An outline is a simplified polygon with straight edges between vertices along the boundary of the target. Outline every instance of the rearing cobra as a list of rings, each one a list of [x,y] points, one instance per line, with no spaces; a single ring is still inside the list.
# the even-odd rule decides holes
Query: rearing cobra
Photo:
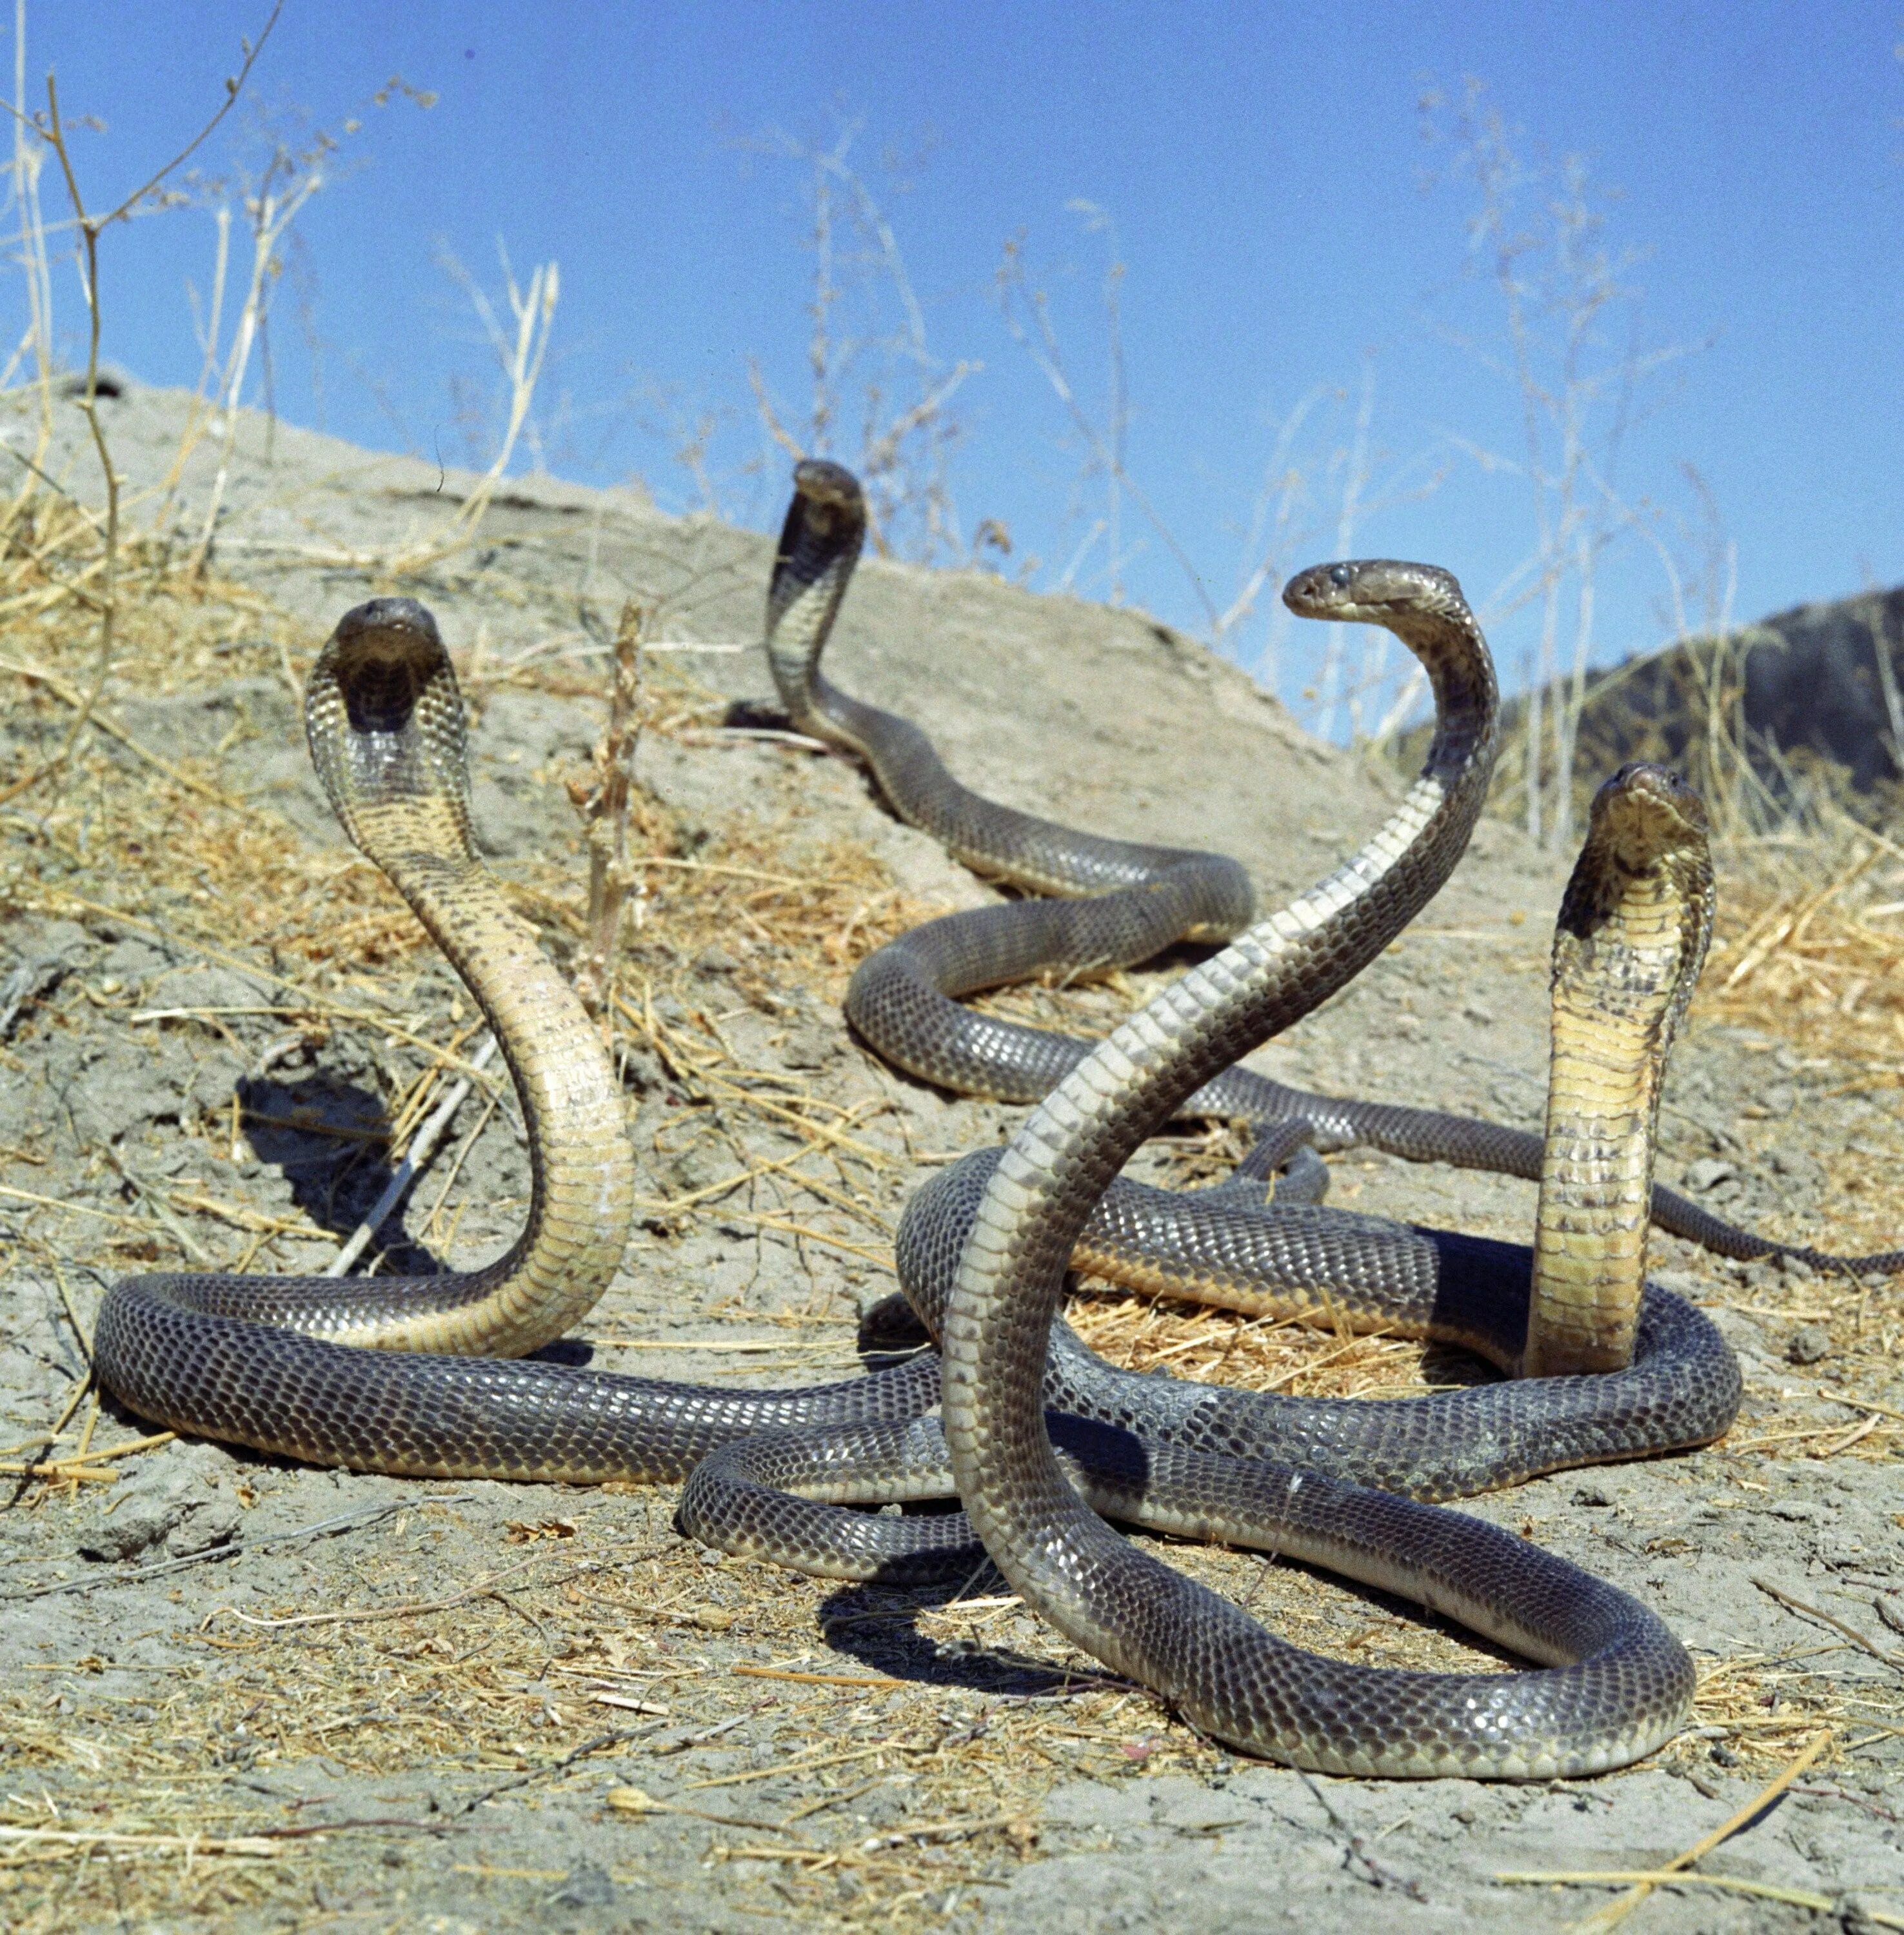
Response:
[[[523,1100],[536,1171],[528,1229],[506,1256],[484,1271],[405,1281],[152,1275],[116,1284],[102,1309],[95,1342],[101,1381],[137,1411],[171,1426],[324,1463],[418,1475],[678,1479],[717,1447],[765,1432],[823,1429],[840,1444],[851,1481],[868,1483],[861,1441],[925,1434],[938,1381],[934,1361],[808,1392],[730,1392],[444,1351],[524,1351],[565,1328],[599,1294],[620,1254],[632,1173],[615,1088],[597,1037],[470,850],[460,705],[435,625],[412,601],[384,599],[347,613],[314,669],[306,708],[313,755],[347,831],[390,876],[445,947],[496,1029]],[[1240,1421],[1214,1447],[1162,1380],[1139,1379],[1069,1428],[1073,1450],[1107,1496],[1172,1529],[1269,1540],[1396,1583],[1539,1657],[1579,1659],[1559,1671],[1584,1690],[1556,1731],[1550,1698],[1523,1690],[1503,1710],[1528,1714],[1510,1756],[1477,1759],[1435,1731],[1402,1753],[1353,1728],[1286,1749],[1317,1764],[1408,1773],[1454,1764],[1511,1776],[1617,1764],[1671,1731],[1689,1684],[1684,1656],[1644,1609],[1574,1568],[1472,1520],[1233,1454]],[[1445,670],[1435,780],[1459,804],[1424,817],[1414,796],[1350,867],[1291,916],[1344,976],[1439,883],[1479,803],[1474,755],[1491,732],[1492,679],[1484,656]],[[1396,567],[1341,567],[1317,585],[1319,610],[1353,605]],[[1379,620],[1445,643],[1408,601],[1449,580],[1403,567],[1407,598]],[[1346,1502],[1339,1526],[1302,1528],[1303,1511],[1318,1497]],[[931,1480],[903,1466],[882,1495],[913,1496]],[[1394,874],[1393,883],[1371,919],[1359,885]],[[1618,1380],[1550,1379],[1550,1412],[1565,1413],[1568,1388]],[[1028,1372],[1034,1407],[1043,1381],[1043,1342]],[[1536,1673],[1501,1683],[1525,1690],[1549,1679]],[[1292,1012],[1304,1006],[1308,986],[1285,989]],[[1607,1455],[1583,1438],[1571,1456]]]
[[[795,728],[858,755],[894,811],[980,874],[1054,899],[968,910],[921,925],[868,957],[855,972],[845,1002],[849,1019],[884,1060],[940,1086],[1007,1101],[1040,1101],[1091,1051],[1092,1043],[965,1010],[958,997],[1049,971],[1070,974],[1139,963],[1179,940],[1228,941],[1259,916],[1248,876],[1235,860],[1213,853],[1161,847],[1084,833],[982,798],[952,777],[918,726],[840,690],[821,672],[820,660],[864,542],[866,511],[858,480],[838,463],[812,459],[797,466],[768,601],[767,655],[780,697]],[[1181,1104],[1182,1112],[1266,1124],[1302,1122],[1317,1150],[1365,1145],[1402,1157],[1541,1179],[1546,1138],[1503,1125],[1432,1109],[1315,1094],[1234,1065],[1218,1070]],[[1779,1242],[1735,1227],[1663,1185],[1652,1189],[1652,1218],[1668,1232],[1736,1260],[1785,1254],[1826,1272],[1875,1275],[1904,1269],[1904,1249],[1848,1257]]]
[[[914,1198],[901,1235],[901,1278],[946,1349],[951,1478],[985,1546],[1027,1601],[1096,1655],[1183,1702],[1201,1725],[1250,1749],[1334,1771],[1525,1777],[1620,1764],[1676,1731],[1691,1690],[1685,1656],[1643,1609],[1596,1581],[1541,1592],[1545,1623],[1482,1598],[1477,1583],[1517,1572],[1527,1549],[1486,1527],[1315,1475],[1263,1466],[1216,1418],[1278,1402],[1187,1390],[1167,1421],[1134,1398],[1136,1457],[1053,1413],[1052,1319],[1081,1236],[1135,1146],[1208,1076],[1347,982],[1433,893],[1463,847],[1485,789],[1495,729],[1492,668],[1453,581],[1429,567],[1364,563],[1302,574],[1287,595],[1297,611],[1386,623],[1418,652],[1436,689],[1438,728],[1424,775],[1383,829],[1338,873],[1159,997],[1067,1076],[1003,1156],[968,1158],[962,1215],[959,1170]],[[1570,1369],[1582,1335],[1630,1348],[1638,1310],[1658,1067],[1704,953],[1711,908],[1701,810],[1670,774],[1637,768],[1604,789],[1562,922],[1556,1013],[1580,1011],[1582,979],[1625,995],[1611,1032],[1637,1073],[1623,1087],[1580,1079],[1577,1034],[1559,1028],[1534,1306],[1508,1342],[1515,1300],[1499,1275],[1470,1312],[1499,1360]],[[1272,1546],[1427,1600],[1556,1666],[1516,1680],[1376,1674],[1300,1653],[1118,1539],[1098,1511],[1184,1533]],[[770,1435],[717,1454],[689,1481],[682,1519],[704,1537],[817,1569],[889,1577],[895,1564],[968,1556],[960,1521],[854,1520],[836,1502],[892,1495],[875,1487],[946,1460],[931,1420],[895,1430]],[[1649,1358],[1687,1375],[1652,1422],[1655,1444],[1699,1442],[1724,1429],[1738,1399],[1737,1366],[1697,1314],[1653,1292]],[[1415,1490],[1449,1414],[1433,1399],[1332,1406],[1281,1401],[1350,1465]],[[1519,1474],[1565,1463],[1572,1405],[1640,1399],[1622,1376],[1549,1378],[1474,1393],[1468,1420],[1498,1454],[1492,1426],[1519,1402],[1548,1429]],[[1383,1278],[1362,1306],[1426,1329],[1438,1312],[1404,1292],[1408,1233],[1352,1218],[1337,1247]],[[1226,1203],[1215,1212],[1219,1248],[1241,1221],[1261,1232],[1285,1224]],[[805,1495],[795,1551],[765,1520],[793,1505],[774,1486]],[[1495,1457],[1485,1484],[1515,1475],[1513,1458]],[[949,1309],[934,1292],[954,1257]]]

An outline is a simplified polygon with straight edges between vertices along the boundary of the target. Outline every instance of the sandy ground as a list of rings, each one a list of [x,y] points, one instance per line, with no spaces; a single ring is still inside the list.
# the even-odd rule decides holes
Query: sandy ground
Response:
[[[1718,1313],[1746,1369],[1746,1411],[1723,1446],[1655,1463],[1556,1477],[1471,1504],[1644,1598],[1693,1647],[1706,1680],[1694,1731],[1647,1766],[1604,1780],[1521,1788],[1337,1782],[1238,1760],[1069,1649],[990,1582],[961,1599],[831,1587],[705,1553],[671,1530],[671,1493],[418,1484],[305,1469],[208,1444],[164,1442],[64,1487],[10,1476],[0,1514],[0,1921],[9,1927],[744,1928],[768,1922],[1049,1929],[1558,1927],[1614,1892],[1501,1882],[1506,1871],[1646,1870],[1692,1846],[1817,1740],[1821,1758],[1702,1868],[1774,1891],[1664,1889],[1633,1913],[1649,1931],[1880,1925],[1904,1914],[1904,1505],[1892,1420],[1904,1414],[1900,1300],[1762,1265],[1734,1269],[1662,1239],[1657,1272]],[[21,998],[0,1037],[0,1440],[17,1466],[68,1408],[104,1287],[140,1267],[321,1268],[387,1176],[379,1124],[468,1022],[451,980],[374,877],[347,862],[302,747],[295,681],[339,611],[391,581],[389,557],[442,529],[467,479],[246,421],[217,567],[240,590],[212,644],[116,684],[107,711],[130,739],[195,778],[181,789],[120,741],[103,742],[64,819],[29,797],[6,809],[0,987]],[[988,892],[886,814],[854,768],[762,735],[768,680],[753,640],[770,549],[762,539],[556,484],[512,482],[470,547],[403,581],[437,611],[472,696],[478,820],[490,856],[561,952],[581,895],[577,829],[560,783],[600,730],[599,629],[632,595],[656,614],[657,713],[638,771],[674,841],[630,950],[624,1064],[646,1209],[620,1275],[570,1354],[647,1375],[781,1384],[850,1373],[862,1315],[890,1290],[889,1229],[923,1167],[1000,1136],[1015,1113],[895,1079],[848,1038],[835,1004],[859,934]],[[829,666],[841,684],[925,722],[956,771],[994,795],[1099,830],[1220,847],[1248,864],[1267,898],[1317,877],[1380,818],[1394,781],[1308,738],[1242,677],[1143,616],[876,562],[861,569]],[[1562,874],[1492,822],[1405,942],[1259,1061],[1314,1085],[1537,1122],[1543,1090],[1544,954]],[[1695,1019],[1671,1076],[1661,1169],[1741,1221],[1851,1248],[1904,1224],[1904,1197],[1880,1182],[1902,1139],[1887,1097],[1791,1031]],[[1259,1557],[1170,1550],[1300,1641],[1377,1664],[1484,1665],[1495,1655],[1397,1601]],[[385,1268],[483,1260],[513,1233],[527,1182],[511,1109],[474,1097],[385,1245]],[[1532,1212],[1525,1185],[1351,1154],[1336,1160],[1332,1200],[1423,1221],[1523,1236]],[[117,462],[135,481],[158,478],[179,438],[180,400],[141,392],[107,407]],[[1101,1028],[1169,969],[1011,998],[1012,1010]],[[300,939],[297,880],[356,895],[363,935],[328,958]],[[8,685],[8,768],[63,729],[57,705]],[[1146,1160],[1159,1174],[1208,1173],[1215,1152],[1184,1137]],[[741,885],[711,938],[694,861]],[[163,823],[129,830],[114,800],[149,779]],[[146,1428],[107,1406],[92,1446],[133,1445]],[[261,828],[271,866],[248,888],[243,827]],[[140,842],[173,849],[170,871],[128,861]]]

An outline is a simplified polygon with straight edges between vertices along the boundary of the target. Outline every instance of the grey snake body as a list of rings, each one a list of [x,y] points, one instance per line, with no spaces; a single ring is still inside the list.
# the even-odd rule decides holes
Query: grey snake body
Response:
[[[635,1170],[617,1086],[593,1025],[472,850],[462,704],[433,620],[414,600],[385,598],[347,612],[314,669],[306,695],[306,726],[314,761],[344,828],[396,884],[454,965],[494,1028],[524,1110],[532,1164],[532,1197],[524,1233],[503,1257],[481,1270],[415,1278],[259,1278],[194,1273],[140,1276],[116,1284],[101,1306],[94,1348],[104,1386],[140,1415],[173,1427],[324,1464],[421,1476],[677,1481],[720,1444],[762,1427],[855,1423],[911,1417],[937,1401],[936,1366],[919,1363],[812,1390],[726,1391],[519,1358],[569,1330],[597,1300],[620,1263],[632,1213]]]
[[[733,1441],[840,1447],[853,1484],[894,1441],[928,1451],[937,1379],[931,1360],[813,1392],[736,1393],[442,1352],[525,1351],[566,1327],[604,1287],[619,1255],[628,1215],[629,1157],[599,1039],[469,850],[460,709],[434,626],[409,600],[379,600],[346,616],[315,674],[308,714],[314,755],[349,831],[394,880],[448,951],[495,1026],[524,1101],[536,1172],[528,1230],[508,1255],[483,1272],[395,1281],[152,1275],[116,1284],[102,1310],[95,1344],[101,1381],[136,1411],[161,1422],[321,1462],[400,1472],[464,1476],[673,1478]],[[1126,1379],[1094,1398],[1089,1367],[1060,1392],[1112,1414],[1061,1425],[1099,1497],[1148,1523],[1303,1550],[1441,1605],[1537,1658],[1574,1664],[1486,1683],[1489,1710],[1519,1715],[1513,1751],[1477,1757],[1448,1734],[1435,1675],[1403,1704],[1428,1718],[1396,1732],[1369,1686],[1392,1677],[1287,1653],[1290,1686],[1358,1689],[1331,1731],[1248,1736],[1258,1749],[1323,1766],[1518,1774],[1616,1764],[1677,1725],[1691,1669],[1659,1623],[1624,1596],[1505,1534],[1426,1506],[1266,1464],[1239,1423],[1163,1417],[1138,1386],[1170,1390],[1163,1380]],[[1477,810],[1492,735],[1492,682],[1483,652],[1445,710],[1434,780],[1459,806],[1422,817],[1417,795],[1351,865],[1299,907],[1325,967],[1284,989],[1287,1019],[1349,977],[1440,883]],[[976,1194],[973,1237],[942,1327],[956,1363],[991,1348],[967,1284],[1011,1155]],[[1047,1356],[1041,1335],[1029,1370],[1003,1357],[1011,1390],[1029,1389],[1039,1446]],[[999,1556],[999,1475],[979,1461],[977,1529]],[[1043,1467],[1012,1454],[1005,1503],[1043,1505]],[[948,1414],[952,1467],[973,1456],[970,1376]],[[889,1498],[940,1481],[925,1455],[890,1475]],[[1261,1022],[1217,1031],[1233,1060]],[[1093,1196],[1103,1195],[1118,1163],[1089,1168]],[[1371,905],[1365,889],[1393,875],[1402,885]],[[1088,1212],[1074,1185],[1064,1204]]]
[[[841,691],[820,670],[820,656],[857,562],[865,525],[858,481],[840,466],[811,460],[798,468],[768,599],[768,659],[782,701],[797,729],[848,749],[864,761],[892,810],[981,874],[1054,899],[967,910],[922,924],[871,954],[855,971],[845,1001],[849,1020],[885,1060],[940,1087],[1016,1103],[1040,1101],[1083,1061],[1096,1043],[961,1007],[961,997],[1054,971],[1070,974],[1136,964],[1178,942],[1226,941],[1245,929],[1257,913],[1246,871],[1225,855],[1121,841],[1076,831],[976,795],[953,777],[916,724]],[[1265,1124],[1299,1120],[1319,1152],[1365,1146],[1401,1158],[1540,1180],[1546,1139],[1531,1132],[1441,1110],[1311,1093],[1239,1065],[1218,1070],[1181,1103],[1181,1113]],[[1785,1255],[1830,1274],[1875,1274],[1904,1269],[1904,1249],[1848,1257],[1776,1240],[1735,1226],[1667,1186],[1653,1186],[1652,1221],[1667,1232],[1736,1260]]]
[[[1299,575],[1284,595],[1296,610],[1388,624],[1417,654],[1435,690],[1438,726],[1424,770],[1389,822],[1335,873],[1187,974],[1116,1030],[1033,1109],[986,1182],[942,1325],[943,1428],[956,1491],[987,1551],[1025,1601],[1098,1658],[1172,1698],[1199,1726],[1248,1749],[1337,1771],[1519,1777],[1620,1764],[1676,1731],[1691,1698],[1691,1662],[1650,1614],[1604,1586],[1598,1596],[1614,1613],[1584,1658],[1552,1629],[1523,1632],[1521,1646],[1559,1664],[1505,1683],[1494,1677],[1370,1672],[1300,1653],[1238,1608],[1118,1538],[1070,1484],[1046,1431],[1040,1376],[1074,1248],[1092,1209],[1137,1146],[1205,1082],[1344,986],[1418,913],[1459,858],[1485,795],[1496,727],[1494,684],[1485,646],[1453,579],[1424,566],[1337,565]],[[1372,1554],[1400,1534],[1396,1501],[1347,1488],[1330,1501],[1326,1522],[1339,1541]],[[1448,1529],[1450,1545],[1467,1544],[1459,1583],[1471,1592],[1518,1570],[1510,1541]],[[1407,1560],[1432,1571],[1443,1550],[1432,1530]]]
[[[1131,1108],[1108,1103],[1115,1159],[1064,1179],[1067,1228],[1055,1275],[1040,1284],[1022,1264],[983,1306],[982,1322],[1008,1339],[991,1351],[958,1395],[982,1408],[990,1467],[976,1462],[948,1355],[946,1433],[930,1419],[841,1434],[776,1433],[727,1447],[690,1481],[682,1522],[714,1541],[811,1568],[889,1578],[930,1575],[971,1558],[973,1531],[1033,1606],[1087,1648],[1177,1698],[1193,1698],[1196,1718],[1252,1749],[1338,1770],[1514,1777],[1619,1764],[1677,1728],[1691,1680],[1685,1655],[1652,1616],[1598,1582],[1556,1589],[1602,1620],[1552,1623],[1504,1617],[1503,1580],[1537,1586],[1522,1569],[1528,1550],[1471,1523],[1320,1476],[1321,1469],[1437,1496],[1479,1488],[1581,1458],[1705,1440],[1724,1429],[1737,1409],[1737,1365],[1709,1324],[1679,1300],[1649,1290],[1629,1369],[1382,1405],[1268,1399],[1113,1375],[1055,1323],[1065,1266],[1104,1248],[1118,1211],[1141,1227],[1135,1247],[1154,1258],[1157,1221],[1175,1215],[1205,1254],[1212,1231],[1279,1253],[1270,1272],[1280,1291],[1307,1241],[1309,1287],[1399,1326],[1464,1337],[1517,1363],[1527,1331],[1527,1253],[1509,1245],[1469,1245],[1447,1291],[1398,1292],[1414,1261],[1444,1254],[1432,1233],[1169,1197],[1115,1179],[1123,1158],[1175,1107],[1200,1107],[1237,1055],[1344,983],[1438,889],[1465,842],[1484,793],[1495,730],[1491,667],[1461,599],[1447,575],[1420,566],[1338,566],[1299,581],[1311,593],[1385,587],[1389,602],[1350,615],[1388,624],[1419,652],[1435,681],[1441,721],[1427,771],[1402,808],[1347,868],[1218,959],[1254,951],[1266,937],[1281,1011],[1208,987],[1182,998],[1204,970],[1160,998],[1115,1038],[1202,1022],[1211,1039],[1169,1039],[1165,1080],[1144,1092],[1121,1057],[1106,1090],[1131,1082]],[[1192,1536],[1268,1544],[1452,1609],[1534,1657],[1569,1663],[1539,1677],[1525,1701],[1497,1684],[1381,1675],[1317,1660],[1271,1640],[1225,1604],[1137,1556],[1095,1516],[1105,1512]],[[1193,892],[1200,861],[1172,850],[1123,850],[1139,876],[1082,907],[1009,907],[954,916],[908,936],[864,965],[849,998],[861,1031],[886,1050],[892,1035],[912,1036],[901,1064],[919,1069],[920,1044],[997,1032],[1040,1081],[1088,1055],[1094,1072],[1112,1053],[948,1012],[947,995],[1050,964],[1141,958],[1142,942],[1177,937],[1148,916]],[[857,489],[846,473],[803,465],[769,602],[769,645],[795,723],[862,752],[883,786],[910,789],[901,812],[969,858],[979,813],[914,729],[828,686],[816,662],[856,548]],[[985,1262],[985,1209],[1012,1236],[1046,1206],[1009,1172],[1030,1133],[1081,1079],[1075,1073],[1003,1155],[976,1156],[931,1185],[909,1206],[900,1245],[901,1275],[910,1301],[955,1354],[965,1278]],[[1207,1635],[1241,1627],[1272,1700],[1239,1727],[1235,1674],[1217,1662],[1213,1677],[1184,1672]],[[955,1489],[971,1512],[934,1520],[868,1520],[840,1505],[877,1498],[925,1498]],[[1377,1280],[1366,1300],[1341,1294],[1350,1258]],[[1335,1709],[1341,1725],[1317,1725],[1305,1701]],[[1048,849],[1049,823],[1030,821],[1027,844]],[[1094,842],[1090,871],[1102,880],[1106,843]],[[1305,1461],[1301,1471],[1266,1462],[1279,1455]]]

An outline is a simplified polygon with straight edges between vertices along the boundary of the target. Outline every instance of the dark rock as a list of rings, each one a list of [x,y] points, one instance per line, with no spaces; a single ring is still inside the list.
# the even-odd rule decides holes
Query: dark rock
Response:
[[[618,1899],[619,1889],[606,1871],[590,1861],[579,1861],[548,1899],[552,1906],[577,1909],[612,1906]]]
[[[231,1463],[226,1454],[207,1444],[170,1448],[169,1455],[152,1456],[143,1470],[114,1489],[107,1503],[111,1515],[78,1547],[82,1557],[110,1562],[133,1559],[161,1545],[176,1555],[189,1554],[229,1543],[239,1526],[240,1508],[222,1490],[221,1473]]]
[[[1806,1365],[1819,1362],[1830,1354],[1833,1344],[1828,1328],[1821,1323],[1806,1324],[1794,1335],[1787,1344],[1785,1356],[1793,1364]]]
[[[1578,728],[1577,754],[1583,771],[1610,772],[1626,760],[1651,758],[1679,767],[1696,785],[1704,785],[1708,693],[1721,687],[1740,690],[1738,712],[1752,762],[1774,798],[1791,795],[1793,777],[1822,764],[1836,768],[1854,794],[1866,794],[1902,778],[1893,738],[1904,701],[1904,588],[1794,608],[1724,637],[1692,638],[1610,669],[1588,692]],[[1510,729],[1519,703],[1508,708]]]

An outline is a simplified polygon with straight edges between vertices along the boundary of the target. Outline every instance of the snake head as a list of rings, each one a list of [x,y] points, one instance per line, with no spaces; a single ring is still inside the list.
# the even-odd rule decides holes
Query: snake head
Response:
[[[1644,875],[1663,862],[1678,862],[1695,868],[1707,868],[1709,820],[1701,796],[1679,774],[1661,765],[1633,761],[1622,766],[1598,789],[1590,808],[1587,847],[1602,853],[1629,876]]]
[[[807,459],[795,466],[793,491],[777,548],[768,602],[768,628],[771,633],[799,591],[830,575],[839,577],[841,590],[864,538],[866,520],[864,494],[855,476],[843,466],[827,460]]]
[[[1661,765],[1637,761],[1624,765],[1598,789],[1590,806],[1586,836],[1562,898],[1556,926],[1554,958],[1557,980],[1578,949],[1664,947],[1667,933],[1677,934],[1678,980],[1666,1037],[1689,1001],[1709,945],[1716,901],[1706,809],[1699,794],[1677,774]]]
[[[789,509],[780,548],[784,556],[795,548],[790,541],[801,528],[813,537],[828,538],[837,531],[852,534],[863,530],[866,515],[864,494],[857,478],[843,466],[825,459],[805,459],[795,466],[793,478],[795,496]]]
[[[306,725],[313,762],[339,819],[356,844],[371,853],[365,812],[403,802],[432,801],[446,809],[459,838],[467,838],[469,789],[464,714],[449,658],[432,614],[416,599],[384,596],[358,605],[344,614],[312,668],[306,691]]]
[[[1282,594],[1285,605],[1298,615],[1329,621],[1390,624],[1396,614],[1429,610],[1465,617],[1468,610],[1457,580],[1449,572],[1435,566],[1390,560],[1359,560],[1318,565],[1296,573],[1286,584]]]

